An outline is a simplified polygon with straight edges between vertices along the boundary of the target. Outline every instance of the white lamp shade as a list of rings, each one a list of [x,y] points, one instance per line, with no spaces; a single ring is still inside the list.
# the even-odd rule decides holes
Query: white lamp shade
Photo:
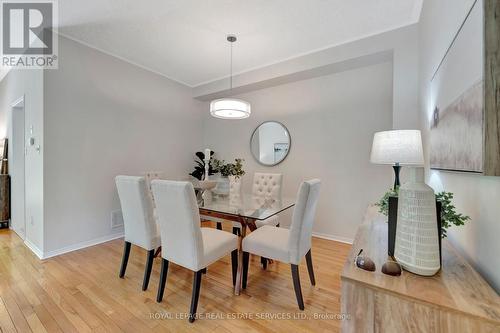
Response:
[[[250,103],[239,99],[224,98],[222,99],[213,100],[210,104],[210,114],[216,118],[227,119],[244,119],[249,117],[251,113],[251,108]]]
[[[375,164],[393,164],[423,166],[424,162],[421,134],[420,130],[394,130],[390,131],[377,132],[374,136],[370,161]]]

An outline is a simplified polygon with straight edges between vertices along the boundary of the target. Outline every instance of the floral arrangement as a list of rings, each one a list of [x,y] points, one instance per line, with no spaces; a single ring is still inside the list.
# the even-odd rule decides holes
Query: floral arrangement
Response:
[[[223,177],[234,176],[237,178],[239,178],[245,174],[245,172],[243,169],[243,163],[242,163],[244,160],[240,158],[236,158],[234,163],[227,163],[223,160],[214,159],[213,166],[214,164],[214,170],[216,170],[216,172],[220,172],[220,173]]]

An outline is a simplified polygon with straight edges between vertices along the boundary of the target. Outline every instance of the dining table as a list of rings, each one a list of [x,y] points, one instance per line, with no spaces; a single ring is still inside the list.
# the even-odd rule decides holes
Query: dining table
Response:
[[[250,194],[226,195],[220,195],[213,193],[207,193],[198,196],[198,203],[200,215],[207,216],[228,221],[240,223],[241,227],[238,242],[238,266],[234,291],[235,295],[239,295],[241,290],[242,280],[243,261],[242,242],[247,233],[247,229],[253,231],[257,229],[256,221],[262,221],[281,213],[295,205],[295,199],[287,198],[283,198],[279,200],[264,196],[258,196]]]

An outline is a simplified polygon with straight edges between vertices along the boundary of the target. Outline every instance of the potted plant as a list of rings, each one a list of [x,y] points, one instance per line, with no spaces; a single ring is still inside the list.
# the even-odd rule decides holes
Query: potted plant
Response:
[[[436,200],[441,203],[441,237],[443,238],[447,237],[447,229],[453,226],[458,226],[465,225],[470,219],[470,217],[456,212],[456,208],[452,202],[454,195],[450,192],[443,191],[436,194]],[[379,212],[388,217],[389,197],[398,197],[398,188],[394,189],[396,190],[392,189],[386,192],[384,195],[375,205],[379,207]]]
[[[217,192],[221,194],[229,194],[229,177],[233,177],[238,178],[242,177],[245,173],[243,169],[243,162],[244,160],[240,158],[236,158],[233,163],[227,163],[223,160],[214,159],[213,166],[214,164],[214,170],[216,170],[221,174],[221,178],[216,188]]]
[[[204,153],[199,151],[195,153],[196,158],[195,161],[196,165],[195,166],[194,171],[189,174],[190,175],[195,178],[199,181],[203,180],[205,172],[205,155]],[[218,172],[217,168],[214,167],[215,158],[211,157],[215,154],[212,150],[210,154],[209,169],[209,175],[212,175]]]

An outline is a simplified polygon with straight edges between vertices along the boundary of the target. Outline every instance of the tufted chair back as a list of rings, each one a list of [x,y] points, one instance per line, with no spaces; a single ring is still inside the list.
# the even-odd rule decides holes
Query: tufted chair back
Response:
[[[164,174],[163,172],[151,171],[147,171],[149,172],[145,172],[144,175],[146,183],[148,189],[148,193],[150,196],[154,206],[155,206],[154,197],[153,199],[151,184],[152,181],[158,179],[162,179],[164,178]]]
[[[257,206],[261,206],[267,203],[269,199],[273,199],[276,201],[280,201],[282,197],[282,174],[264,173],[255,173],[254,175],[252,189],[252,195],[254,202]]]
[[[160,228],[162,251],[162,257],[177,264],[197,272],[202,267],[204,255],[202,234],[201,232],[199,211],[192,182],[182,181],[152,180],[152,187],[153,195],[157,204],[157,212],[159,220]]]
[[[148,250],[154,249],[156,245],[154,240],[157,235],[157,226],[154,218],[152,202],[150,198],[144,177],[126,176],[117,176],[115,180],[121,205],[124,223],[125,235],[125,241],[129,242]]]
[[[229,176],[229,202],[230,206],[238,206],[242,204],[242,185],[241,178],[237,178],[234,176]]]
[[[311,243],[312,229],[315,217],[317,202],[319,197],[320,183],[321,183],[319,179],[313,179],[302,183],[298,192],[296,204],[293,212],[288,243],[291,264],[299,264],[304,255],[311,249]]]

